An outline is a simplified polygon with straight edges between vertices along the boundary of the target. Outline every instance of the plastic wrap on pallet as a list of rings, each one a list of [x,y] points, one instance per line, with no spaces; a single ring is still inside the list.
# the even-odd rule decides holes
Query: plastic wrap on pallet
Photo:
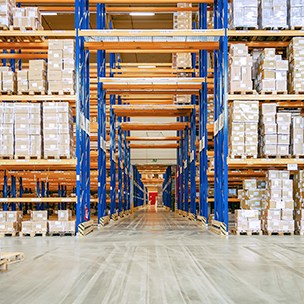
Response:
[[[288,0],[288,25],[293,29],[299,28],[303,28],[304,26],[304,1],[302,0]]]
[[[287,19],[287,0],[260,0],[259,7],[259,25],[261,29],[274,28],[288,28]]]
[[[258,27],[258,0],[233,0],[229,7],[229,16],[230,16],[229,20],[229,24],[231,29],[240,28],[252,28],[257,29]]]

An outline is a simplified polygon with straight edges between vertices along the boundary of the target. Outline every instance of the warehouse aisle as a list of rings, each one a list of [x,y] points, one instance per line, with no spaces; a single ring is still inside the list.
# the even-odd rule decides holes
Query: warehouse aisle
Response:
[[[1,251],[25,251],[26,258],[24,262],[11,266],[9,272],[0,274],[0,303],[20,303],[24,304],[61,303],[145,304],[214,303],[302,303],[304,295],[303,287],[304,281],[304,240],[298,237],[259,236],[255,237],[240,237],[232,236],[228,238],[215,236],[205,231],[192,222],[168,212],[148,210],[139,212],[132,217],[113,224],[85,238],[62,237],[30,238],[0,238]]]

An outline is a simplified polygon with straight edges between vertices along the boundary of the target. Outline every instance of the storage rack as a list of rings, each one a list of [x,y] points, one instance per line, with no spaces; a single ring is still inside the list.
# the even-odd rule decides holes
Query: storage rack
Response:
[[[29,170],[62,170],[71,175],[76,169],[76,226],[85,220],[85,211],[90,208],[90,181],[98,178],[98,221],[105,217],[107,203],[106,192],[111,191],[110,208],[111,216],[116,215],[116,171],[118,171],[118,196],[118,212],[132,209],[131,202],[133,187],[133,171],[130,162],[130,149],[148,147],[130,142],[136,139],[130,137],[130,129],[153,129],[176,130],[178,133],[175,139],[179,144],[151,144],[148,148],[177,148],[179,153],[176,178],[181,187],[177,187],[178,208],[196,216],[196,168],[198,164],[196,158],[197,147],[200,163],[199,174],[200,195],[199,204],[199,215],[208,220],[208,174],[211,178],[208,168],[208,137],[211,133],[206,114],[207,102],[207,94],[214,92],[216,110],[214,144],[216,169],[214,173],[215,186],[217,195],[214,200],[215,218],[228,226],[228,186],[227,157],[228,149],[227,72],[228,65],[227,6],[226,1],[182,1],[192,3],[198,3],[198,7],[190,8],[194,11],[199,11],[199,22],[197,30],[185,31],[137,31],[115,30],[106,30],[107,13],[116,12],[142,11],[177,12],[178,8],[172,6],[181,1],[167,1],[172,7],[117,7],[108,5],[127,4],[125,0],[103,1],[75,1],[75,31],[6,32],[0,32],[0,38],[31,37],[35,43],[31,47],[38,45],[45,52],[39,56],[46,58],[45,45],[41,37],[76,37],[76,77],[77,81],[76,94],[72,99],[75,105],[76,125],[76,160],[57,162],[55,166],[52,162],[31,162],[28,166]],[[169,78],[163,83],[162,76],[147,83],[141,83],[133,79],[132,83],[124,78],[110,77],[119,72],[117,56],[111,54],[109,66],[106,62],[106,52],[114,54],[126,52],[166,53],[189,52],[193,53],[193,77],[186,79],[173,78],[175,74],[170,68],[159,74]],[[152,110],[158,115],[178,117],[176,123],[157,125],[138,125],[130,122],[131,112],[140,116],[145,115],[146,108],[141,108],[138,101],[131,107],[136,94],[142,94],[143,88],[150,91],[148,98],[162,103],[167,99],[162,96],[179,92],[192,94],[192,107],[182,114],[182,106],[159,107],[149,106],[148,112]],[[210,50],[215,52],[215,69],[213,82],[208,77],[207,54]],[[207,29],[207,9],[213,9],[215,13],[215,30]],[[89,30],[89,11],[97,12],[97,30]],[[98,153],[90,152],[90,138],[95,137],[92,133],[97,134],[98,146]],[[38,54],[6,54],[7,58],[38,58]],[[25,169],[17,163],[5,162],[0,167],[7,171],[8,166],[13,170]],[[90,53],[97,51],[97,73],[93,72],[94,65],[89,63]],[[125,68],[124,76],[142,72],[128,64]],[[59,0],[55,2],[61,5],[57,10],[72,11],[66,6],[73,2]],[[200,134],[199,143],[196,143],[196,132],[195,124],[196,112],[198,113]],[[35,96],[37,101],[48,100],[67,100],[60,96],[52,97]],[[136,1],[133,4],[161,4],[162,1],[152,0],[148,2]],[[107,159],[106,142],[110,140],[111,157]],[[90,122],[90,112],[98,115],[97,123]],[[90,97],[97,100],[97,114],[92,107]],[[3,48],[16,47],[9,40],[3,44]],[[45,2],[41,1],[40,9],[49,10]],[[107,183],[107,170],[110,170],[111,184]],[[196,55],[199,63],[199,71],[196,75]],[[21,4],[35,4],[30,0],[24,0]],[[111,120],[110,125],[105,122],[109,112]],[[140,197],[145,197],[145,190],[142,186]],[[90,82],[91,75],[97,77],[97,81]],[[124,38],[136,37],[131,41],[124,41]],[[146,38],[148,42],[141,42],[138,38]],[[27,41],[22,47],[30,47]],[[188,192],[190,187],[190,211]],[[90,173],[90,168],[99,171]],[[116,164],[116,148],[118,153],[118,159]],[[157,70],[166,69],[160,65]],[[90,94],[90,87],[96,95]],[[106,134],[110,128],[110,137]],[[190,151],[186,150],[190,142]],[[128,114],[119,114],[119,110],[124,113]]]

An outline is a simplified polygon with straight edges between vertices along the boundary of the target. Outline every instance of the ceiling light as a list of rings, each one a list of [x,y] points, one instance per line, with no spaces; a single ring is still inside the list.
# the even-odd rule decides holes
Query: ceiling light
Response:
[[[155,16],[155,13],[151,12],[132,12],[128,15],[133,16]]]
[[[41,12],[41,15],[44,16],[55,16],[59,14],[55,12],[54,12]]]
[[[153,69],[157,67],[153,65],[141,65],[143,66],[138,66],[139,69]]]

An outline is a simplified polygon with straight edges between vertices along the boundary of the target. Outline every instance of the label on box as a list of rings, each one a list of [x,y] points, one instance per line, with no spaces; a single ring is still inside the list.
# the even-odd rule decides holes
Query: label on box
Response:
[[[287,169],[290,171],[297,171],[298,169],[298,165],[296,164],[288,164]]]

